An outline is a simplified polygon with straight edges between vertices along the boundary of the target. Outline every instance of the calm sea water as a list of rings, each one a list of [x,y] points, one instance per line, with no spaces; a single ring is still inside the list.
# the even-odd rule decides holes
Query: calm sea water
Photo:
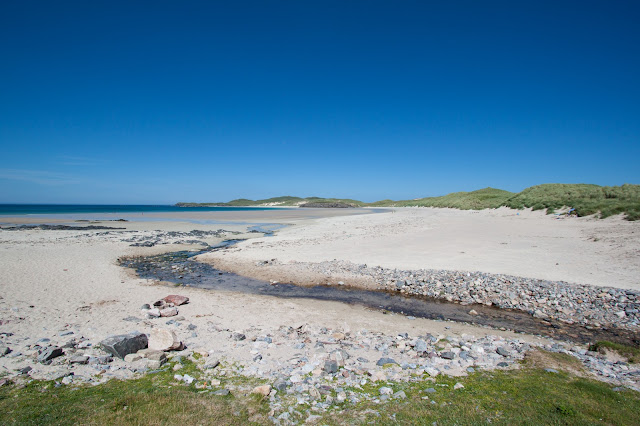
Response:
[[[0,204],[0,215],[29,215],[56,214],[117,213],[122,214],[127,213],[164,212],[207,211],[237,211],[260,210],[268,210],[271,208],[265,207],[178,207],[171,205],[65,205],[43,204]]]

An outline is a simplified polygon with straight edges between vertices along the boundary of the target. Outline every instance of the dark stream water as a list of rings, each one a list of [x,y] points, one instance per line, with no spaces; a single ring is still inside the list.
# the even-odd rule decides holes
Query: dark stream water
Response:
[[[120,265],[134,269],[141,278],[158,280],[205,289],[230,291],[287,298],[306,298],[320,300],[337,301],[365,306],[374,309],[399,313],[409,316],[432,319],[462,322],[550,337],[557,339],[583,343],[605,340],[637,345],[640,341],[640,336],[636,333],[614,327],[593,329],[578,325],[552,320],[544,320],[533,317],[526,312],[502,309],[480,305],[463,305],[430,298],[403,295],[398,293],[353,289],[341,286],[322,286],[305,287],[289,284],[271,284],[265,281],[249,278],[218,270],[207,264],[195,261],[193,257],[205,252],[180,251],[160,255],[121,259]],[[236,243],[238,240],[229,240],[209,250],[221,250]],[[477,311],[478,315],[469,315],[471,309]]]

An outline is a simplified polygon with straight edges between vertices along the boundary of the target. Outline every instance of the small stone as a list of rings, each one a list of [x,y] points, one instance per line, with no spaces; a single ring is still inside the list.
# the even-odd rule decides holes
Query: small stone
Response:
[[[455,384],[453,389],[455,390],[462,389],[464,388],[464,384],[463,386],[462,384],[458,382],[458,383]]]
[[[171,308],[167,308],[160,310],[160,316],[163,317],[168,317],[177,316],[178,314],[178,309],[175,307],[169,307]]]
[[[389,395],[393,394],[393,389],[388,387],[382,387],[378,389],[380,390],[379,391],[380,395]]]
[[[215,358],[209,357],[205,363],[204,366],[205,369],[213,369],[217,367],[220,363],[220,361],[219,360]]]
[[[246,338],[245,334],[236,332],[232,334],[232,339],[236,341],[241,341],[246,339]]]
[[[455,353],[454,353],[450,351],[440,352],[440,357],[444,359],[453,360],[455,357]]]
[[[63,355],[64,352],[63,352],[62,348],[58,347],[50,347],[40,354],[37,358],[38,362],[45,363],[52,360],[53,359]]]
[[[378,366],[383,366],[387,364],[394,364],[399,365],[395,360],[391,358],[383,357],[378,360],[376,364]]]
[[[153,308],[142,312],[145,314],[149,317],[152,318],[158,318],[161,316],[160,309],[156,308]]]
[[[189,302],[189,298],[185,296],[177,295],[167,295],[163,300],[167,303],[171,303],[175,306],[179,306],[181,305]]]
[[[473,309],[469,311],[469,315],[471,315],[475,316],[479,315],[477,311]]]
[[[393,397],[395,399],[406,399],[407,397],[405,392],[403,391],[399,391],[395,393],[394,392]]]
[[[423,370],[432,377],[437,377],[440,372],[440,371],[433,367],[427,367]]]
[[[77,355],[70,358],[69,362],[72,364],[87,364],[89,360],[89,356],[81,355]]]
[[[427,344],[424,340],[420,339],[418,339],[415,344],[414,346],[414,350],[417,352],[426,352],[428,348],[427,345]]]
[[[32,369],[32,367],[28,366],[25,367],[19,370],[20,374],[25,374],[29,373]]]
[[[263,386],[258,386],[254,388],[251,392],[251,393],[255,394],[259,394],[264,396],[268,396],[270,394],[271,390],[271,386],[269,385],[261,385]]]
[[[504,357],[508,357],[511,355],[509,350],[502,346],[501,346],[496,349],[496,353]]]
[[[555,374],[559,373],[558,370],[551,368],[545,368],[545,371],[551,373],[555,373]]]
[[[163,364],[163,362],[158,360],[147,360],[147,367],[152,370],[156,370],[160,368]]]
[[[215,391],[211,394],[218,396],[226,396],[230,394],[230,391],[227,389],[222,389]]]
[[[189,376],[191,375],[185,374],[182,379],[186,384],[191,384],[195,379],[196,378]]]
[[[142,356],[141,356],[136,353],[131,353],[133,354],[128,354],[124,357],[124,361],[130,363],[132,363],[138,361],[142,359]]]
[[[147,310],[151,309],[151,306],[148,304],[143,304],[141,308],[141,310]]]
[[[434,388],[428,388],[424,390],[424,392],[431,393],[435,393],[436,391],[436,389]]]
[[[337,361],[327,360],[324,365],[323,369],[326,373],[331,374],[335,374],[338,370],[338,365]]]

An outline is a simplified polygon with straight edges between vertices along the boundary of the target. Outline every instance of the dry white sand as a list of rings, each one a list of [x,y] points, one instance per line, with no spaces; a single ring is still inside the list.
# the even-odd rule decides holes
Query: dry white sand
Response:
[[[228,252],[207,254],[199,258],[228,270],[259,278],[288,281],[294,273],[299,279],[299,268],[287,267],[290,262],[311,262],[345,260],[360,264],[402,269],[444,269],[508,274],[525,277],[622,288],[640,289],[640,222],[631,222],[615,217],[602,220],[591,217],[557,219],[555,215],[547,215],[542,212],[518,211],[504,208],[480,211],[464,211],[449,209],[419,208],[396,208],[383,213],[360,216],[322,218],[279,231],[277,236],[243,242]],[[276,259],[282,264],[267,268],[255,267],[256,261]]]

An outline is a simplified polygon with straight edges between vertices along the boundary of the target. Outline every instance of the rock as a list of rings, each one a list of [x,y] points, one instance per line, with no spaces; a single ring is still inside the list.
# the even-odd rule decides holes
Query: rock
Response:
[[[345,337],[346,337],[344,333],[336,332],[337,333],[333,333],[332,336],[336,341],[340,341],[345,339]]]
[[[232,339],[236,341],[242,341],[246,339],[246,338],[245,334],[237,332],[236,332],[232,334]]]
[[[427,367],[423,370],[432,377],[436,377],[441,372],[435,368],[431,367]]]
[[[508,357],[511,355],[509,350],[502,346],[501,346],[496,349],[496,353],[504,357]]]
[[[380,390],[379,391],[380,395],[389,395],[393,394],[393,389],[388,387],[382,387],[378,389]]]
[[[160,361],[163,365],[167,360],[167,354],[162,351],[154,351],[147,353],[147,354],[146,358],[150,360],[156,361]]]
[[[130,353],[132,354],[128,354],[124,357],[124,361],[130,363],[132,363],[141,360],[143,357],[136,353]]]
[[[182,342],[179,341],[175,333],[171,330],[163,328],[155,328],[151,331],[149,339],[148,344],[149,349],[160,351],[180,350],[183,346]]]
[[[619,318],[625,318],[626,316],[626,315],[625,311],[619,311],[614,314]]]
[[[87,364],[89,360],[89,356],[81,355],[78,355],[74,356],[68,361],[72,364]]]
[[[273,387],[274,388],[281,392],[286,390],[287,384],[286,386],[286,382],[283,378],[279,378],[274,382]]]
[[[184,296],[178,295],[167,295],[163,300],[167,303],[171,303],[175,306],[179,306],[189,302],[189,298]]]
[[[395,399],[406,399],[407,397],[405,392],[403,391],[399,391],[395,393],[394,392],[393,397]]]
[[[160,310],[160,316],[163,317],[168,317],[177,316],[178,314],[178,309],[175,307],[169,307],[171,308],[167,308]]]
[[[147,359],[147,367],[152,370],[156,370],[160,368],[164,363],[163,361],[159,360],[153,360]]]
[[[141,310],[147,310],[151,309],[151,306],[148,304],[144,304],[143,306],[142,304]]]
[[[211,394],[218,396],[226,396],[230,394],[230,391],[227,389],[222,389],[215,391]]]
[[[336,361],[328,360],[326,360],[323,369],[326,373],[331,374],[335,374],[338,370],[338,364]]]
[[[51,347],[49,348],[48,348],[37,357],[38,362],[45,363],[50,361],[53,359],[63,355],[64,353],[61,347]]]
[[[475,316],[479,315],[478,312],[473,309],[469,311],[469,315],[471,315]]]
[[[4,345],[0,344],[0,357],[2,357],[10,353],[11,351],[12,350],[8,347]]]
[[[32,369],[32,367],[28,366],[25,367],[19,370],[20,375],[21,374],[25,374],[29,373]]]
[[[453,360],[455,357],[455,353],[454,353],[450,351],[440,352],[440,357],[444,359]]]
[[[147,316],[151,318],[158,318],[161,316],[160,309],[156,308],[155,308],[144,311],[143,312],[144,314],[145,312]]]
[[[107,352],[122,359],[127,355],[133,353],[145,348],[148,346],[148,339],[146,335],[137,331],[135,331],[130,333],[122,335],[113,335],[108,337],[101,342],[100,346]]]
[[[221,362],[217,359],[212,357],[209,357],[205,363],[204,366],[205,369],[213,369],[217,367],[220,363]]]
[[[436,391],[436,389],[434,388],[428,388],[424,390],[424,392],[431,393],[435,393]]]
[[[551,373],[556,373],[557,375],[558,371],[558,370],[551,368],[545,368],[545,371]]]
[[[463,389],[464,387],[464,385],[460,384],[462,383],[459,383],[459,382],[454,385],[454,390]]]
[[[186,384],[191,384],[195,379],[196,378],[189,376],[191,375],[185,374],[182,379]]]
[[[428,349],[427,344],[424,340],[420,339],[418,339],[415,344],[414,346],[414,350],[417,352],[426,352]]]
[[[383,366],[387,364],[394,364],[399,365],[395,360],[391,358],[383,357],[378,360],[376,364],[378,366]]]
[[[253,394],[259,394],[264,396],[268,396],[270,394],[271,390],[271,386],[269,385],[261,385],[263,386],[258,386],[254,388],[251,392]]]

